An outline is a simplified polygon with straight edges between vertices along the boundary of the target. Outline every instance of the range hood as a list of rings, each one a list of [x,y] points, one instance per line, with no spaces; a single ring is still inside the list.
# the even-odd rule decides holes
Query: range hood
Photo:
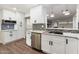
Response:
[[[16,21],[12,20],[2,20],[2,24],[16,24]]]

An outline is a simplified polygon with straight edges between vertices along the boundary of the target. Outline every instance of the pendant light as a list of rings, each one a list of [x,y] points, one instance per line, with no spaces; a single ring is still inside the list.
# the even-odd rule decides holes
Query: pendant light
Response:
[[[48,14],[45,16],[53,18],[54,17],[55,17],[54,13],[53,12],[53,8],[51,11],[51,7],[50,9],[49,7]]]
[[[63,14],[66,15],[70,15],[70,13],[68,9],[67,9],[63,11]]]
[[[55,17],[54,13],[53,12],[53,8],[51,13],[51,9],[50,12],[50,17]]]
[[[53,13],[49,16],[51,17],[55,17]]]
[[[63,6],[65,7],[65,11],[64,9],[62,13],[65,15],[70,15],[70,11],[66,8],[69,8],[67,7],[68,5]]]

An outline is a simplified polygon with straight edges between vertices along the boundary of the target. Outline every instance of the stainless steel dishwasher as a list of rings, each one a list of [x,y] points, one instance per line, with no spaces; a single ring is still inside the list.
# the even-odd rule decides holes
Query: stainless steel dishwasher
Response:
[[[40,50],[41,50],[41,33],[38,33],[32,32],[32,40],[31,41],[32,45],[31,43],[32,48],[34,48]]]

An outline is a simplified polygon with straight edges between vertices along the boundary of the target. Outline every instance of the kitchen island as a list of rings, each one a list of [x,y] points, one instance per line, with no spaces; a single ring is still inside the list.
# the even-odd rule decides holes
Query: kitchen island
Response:
[[[50,33],[46,31],[46,33],[45,31],[42,35],[42,42],[41,40],[42,44],[41,42],[42,46],[41,47],[43,51],[47,53],[60,54],[78,54],[79,52],[79,33],[73,33],[67,32],[63,32],[63,34],[60,34]]]

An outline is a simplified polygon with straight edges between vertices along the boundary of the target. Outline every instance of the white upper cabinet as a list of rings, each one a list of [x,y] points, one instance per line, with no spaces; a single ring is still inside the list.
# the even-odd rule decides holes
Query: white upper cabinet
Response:
[[[2,19],[7,20],[16,20],[16,12],[8,10],[2,10]]]
[[[40,5],[38,6],[37,6],[33,8],[32,7],[30,11],[30,15],[32,22],[33,23],[45,23],[46,18],[45,17],[44,12],[45,12],[43,8],[44,7]]]
[[[24,25],[23,27],[24,23],[24,14],[19,12],[16,12],[16,18],[18,29],[19,30],[24,30]]]

